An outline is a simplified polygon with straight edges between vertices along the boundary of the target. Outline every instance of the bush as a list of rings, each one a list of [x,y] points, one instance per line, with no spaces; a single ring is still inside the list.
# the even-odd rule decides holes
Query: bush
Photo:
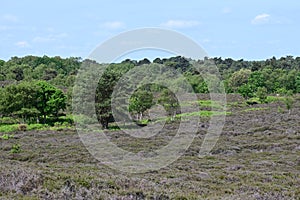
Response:
[[[19,124],[18,126],[18,130],[21,131],[26,131],[27,129],[27,124]]]
[[[13,145],[12,146],[12,147],[10,151],[12,153],[20,153],[21,151],[21,145],[19,144],[15,144]]]
[[[5,134],[0,137],[1,138],[3,138],[1,139],[7,140],[11,138],[14,138],[14,135]]]
[[[256,96],[257,97],[258,97],[260,102],[263,103],[265,103],[267,99],[267,89],[264,87],[260,87],[257,89]]]
[[[4,125],[0,126],[0,132],[11,132],[19,130],[18,129],[18,125],[16,124],[12,124],[14,125]]]
[[[5,125],[17,124],[18,122],[18,120],[14,118],[10,117],[4,117],[0,118],[0,124],[7,124]]]
[[[249,99],[245,102],[249,105],[253,105],[261,103],[260,102],[259,98],[252,98],[250,99]]]
[[[27,130],[38,130],[43,129],[48,127],[48,125],[46,124],[31,124],[27,126]]]

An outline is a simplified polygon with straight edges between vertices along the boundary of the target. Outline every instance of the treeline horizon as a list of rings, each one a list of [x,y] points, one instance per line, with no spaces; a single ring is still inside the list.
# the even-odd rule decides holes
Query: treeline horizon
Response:
[[[296,93],[300,93],[300,57],[286,56],[278,59],[274,57],[261,61],[246,61],[242,59],[238,60],[217,58],[206,58],[197,61],[179,56],[168,58],[156,58],[152,62],[146,58],[138,61],[127,59],[119,63],[110,63],[104,73],[104,77],[95,77],[95,79],[99,78],[98,87],[96,91],[96,107],[99,119],[106,129],[111,114],[110,101],[113,89],[122,76],[132,69],[139,66],[147,66],[147,68],[157,68],[160,64],[167,67],[178,73],[183,75],[183,79],[170,80],[176,83],[187,81],[195,93],[210,93],[209,85],[218,88],[221,82],[215,80],[220,79],[225,88],[226,93],[237,93],[241,95],[246,99],[264,96],[267,94],[291,95]],[[0,60],[0,116],[17,116],[28,119],[33,119],[37,116],[45,120],[51,115],[55,120],[64,109],[71,114],[72,93],[75,80],[82,64],[94,65],[96,67],[104,66],[104,64],[100,64],[95,61],[76,57],[62,58],[58,56],[52,57],[24,56],[26,57],[12,57],[9,61]],[[174,100],[174,95],[165,88],[152,85],[139,89],[132,97],[130,108],[133,113],[140,114],[152,106],[153,100],[162,102],[165,107],[172,101],[175,109],[178,106]],[[193,62],[203,66],[210,64],[215,65],[219,72],[205,79],[200,72],[193,67]],[[144,100],[152,94],[155,94],[152,99]],[[41,101],[32,101],[32,99],[44,99]],[[27,94],[30,91],[31,95],[29,99]],[[83,85],[80,91],[85,90]],[[43,98],[46,93],[48,98]],[[42,108],[47,107],[47,112]],[[164,74],[160,79],[164,80]],[[44,106],[38,106],[42,102]],[[40,95],[35,97],[36,92]],[[170,113],[174,113],[171,108]],[[149,104],[144,105],[145,101]],[[26,106],[23,102],[27,102]]]

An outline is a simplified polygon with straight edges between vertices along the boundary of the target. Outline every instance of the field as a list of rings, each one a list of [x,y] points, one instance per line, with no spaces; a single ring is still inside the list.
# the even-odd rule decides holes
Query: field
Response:
[[[69,128],[54,130],[42,130],[16,131],[9,133],[1,133],[1,135],[8,134],[11,138],[1,137],[0,142],[0,199],[158,199],[275,199],[300,199],[300,98],[296,97],[290,113],[283,102],[277,101],[266,104],[247,105],[243,99],[233,95],[228,95],[228,107],[225,125],[222,134],[210,155],[203,158],[197,156],[208,126],[209,116],[201,116],[201,122],[196,136],[191,146],[179,159],[170,165],[160,170],[137,174],[129,174],[112,169],[102,164],[91,156],[82,143],[74,128]],[[136,152],[151,148],[156,149],[167,144],[170,138],[178,128],[178,122],[168,123],[164,128],[164,132],[152,139],[143,140],[131,138],[119,130],[111,130],[106,133],[112,142],[125,149]]]

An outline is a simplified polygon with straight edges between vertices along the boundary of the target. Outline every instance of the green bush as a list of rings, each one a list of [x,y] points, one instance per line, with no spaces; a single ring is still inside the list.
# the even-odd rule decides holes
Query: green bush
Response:
[[[0,132],[13,132],[18,130],[18,124],[14,124],[12,125],[4,125],[0,126]]]
[[[249,105],[259,104],[260,102],[259,98],[257,98],[253,97],[253,98],[247,100],[246,103]]]
[[[9,140],[8,139],[14,138],[14,135],[5,134],[0,137],[1,138],[5,140]]]
[[[19,121],[17,119],[10,117],[4,117],[0,118],[0,124],[6,125],[17,124]]]
[[[21,145],[19,144],[15,144],[13,145],[12,146],[12,147],[10,151],[10,152],[14,154],[15,153],[20,153],[21,151]]]
[[[27,130],[39,130],[47,128],[49,126],[46,124],[30,124],[29,126],[28,124]]]

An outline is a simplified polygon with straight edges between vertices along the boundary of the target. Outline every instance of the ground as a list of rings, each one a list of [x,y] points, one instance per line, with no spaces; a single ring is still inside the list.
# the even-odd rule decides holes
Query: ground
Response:
[[[54,131],[21,131],[13,132],[14,138],[0,140],[0,199],[271,199],[300,199],[300,100],[295,101],[291,112],[287,111],[283,102],[274,102],[267,104],[246,105],[243,99],[228,95],[228,113],[223,131],[216,145],[208,156],[201,158],[197,156],[208,126],[208,117],[202,117],[198,132],[194,141],[187,151],[175,162],[159,170],[137,174],[129,174],[112,169],[102,164],[91,156],[82,143],[76,131],[71,129],[66,129]],[[107,132],[107,136],[120,147],[135,152],[150,148],[158,148],[168,143],[169,139],[178,128],[178,122],[167,124],[164,132],[153,140],[146,140],[130,138],[119,130]],[[13,144],[20,144],[20,153],[11,153]]]

